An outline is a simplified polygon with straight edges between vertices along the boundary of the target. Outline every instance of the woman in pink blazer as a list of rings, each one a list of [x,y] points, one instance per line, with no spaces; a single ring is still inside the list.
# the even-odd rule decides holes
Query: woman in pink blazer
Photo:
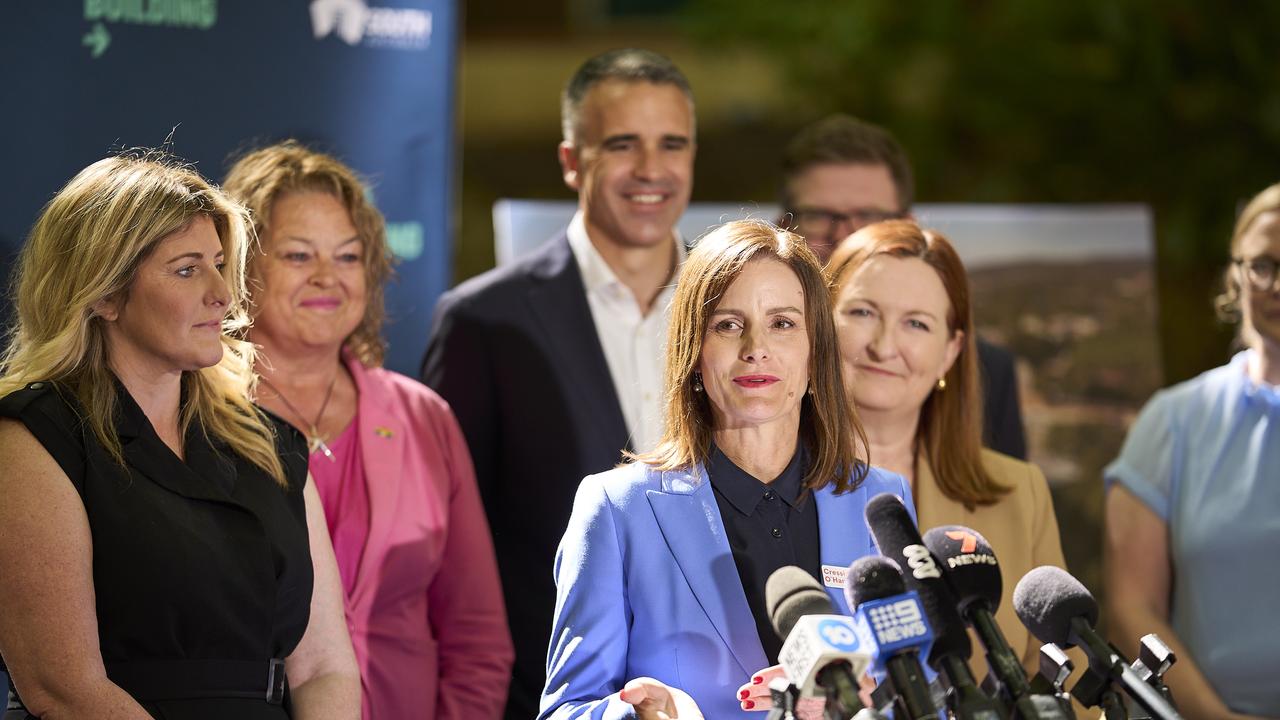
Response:
[[[382,352],[383,286],[391,267],[383,220],[352,171],[333,158],[289,141],[248,154],[232,166],[225,189],[253,211],[262,247],[248,258],[255,317],[250,339],[260,346],[258,403],[299,428],[307,437],[310,450],[309,468],[321,496],[345,594],[346,618],[361,671],[365,720],[424,718],[497,718],[504,705],[513,654],[492,547],[465,441],[446,402],[420,383],[380,367]]]

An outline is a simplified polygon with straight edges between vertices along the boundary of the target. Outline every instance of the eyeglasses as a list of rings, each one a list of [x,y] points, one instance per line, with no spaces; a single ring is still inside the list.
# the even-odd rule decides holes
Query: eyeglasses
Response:
[[[802,235],[811,236],[830,237],[835,234],[842,225],[848,227],[850,233],[873,223],[906,217],[906,212],[898,210],[885,210],[874,208],[857,208],[847,212],[839,212],[823,208],[807,207],[791,209],[798,230]]]
[[[1258,292],[1269,292],[1277,287],[1277,270],[1280,265],[1280,259],[1265,255],[1252,258],[1233,258],[1232,264],[1242,269],[1242,274],[1252,289]]]

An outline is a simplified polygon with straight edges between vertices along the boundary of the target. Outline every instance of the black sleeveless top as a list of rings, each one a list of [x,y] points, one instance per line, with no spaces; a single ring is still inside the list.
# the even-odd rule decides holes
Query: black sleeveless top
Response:
[[[117,426],[126,466],[116,464],[84,421],[73,396],[50,383],[33,383],[0,399],[0,415],[21,421],[59,465],[79,493],[87,513],[93,545],[93,575],[101,652],[109,678],[139,701],[154,717],[190,720],[221,718],[288,718],[285,706],[267,701],[267,683],[274,664],[294,651],[308,623],[313,580],[303,497],[308,455],[302,434],[272,416],[289,489],[194,426],[185,437],[185,463],[166,446],[126,390],[118,384]]]

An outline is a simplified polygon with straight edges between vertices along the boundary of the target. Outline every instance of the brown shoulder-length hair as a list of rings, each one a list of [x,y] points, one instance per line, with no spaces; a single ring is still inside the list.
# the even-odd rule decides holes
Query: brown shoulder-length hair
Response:
[[[946,388],[931,393],[921,409],[916,440],[916,456],[923,452],[944,495],[971,510],[976,506],[994,504],[1012,489],[998,483],[984,468],[981,457],[982,400],[974,329],[966,271],[952,244],[940,233],[919,227],[913,220],[896,220],[869,225],[845,239],[834,251],[826,268],[834,303],[844,285],[867,262],[880,254],[900,258],[918,258],[935,270],[949,299],[947,325],[952,338],[956,332],[964,332],[963,345],[957,359],[945,376]]]
[[[762,220],[751,219],[725,223],[702,237],[682,267],[671,305],[665,373],[666,395],[665,435],[655,450],[642,456],[628,455],[663,470],[683,469],[705,461],[709,455],[713,428],[712,408],[706,392],[695,391],[694,377],[698,367],[709,319],[726,291],[750,261],[771,259],[784,263],[797,275],[805,295],[805,313],[810,345],[809,371],[810,390],[801,401],[800,438],[809,452],[810,466],[804,481],[807,488],[818,489],[833,483],[838,493],[858,488],[868,472],[865,458],[866,436],[853,408],[845,400],[837,340],[826,285],[816,258],[801,237]]]
[[[351,168],[332,156],[312,150],[292,139],[247,153],[233,164],[222,189],[252,212],[255,229],[260,240],[268,235],[273,203],[283,194],[291,192],[322,192],[337,198],[346,208],[364,246],[362,255],[366,284],[366,309],[361,322],[345,341],[345,347],[366,366],[381,366],[385,353],[385,343],[380,332],[385,318],[384,287],[391,275],[394,258],[387,242],[384,218],[367,196],[365,185]],[[249,253],[247,269],[254,290],[261,281],[254,266],[263,249],[257,247]]]

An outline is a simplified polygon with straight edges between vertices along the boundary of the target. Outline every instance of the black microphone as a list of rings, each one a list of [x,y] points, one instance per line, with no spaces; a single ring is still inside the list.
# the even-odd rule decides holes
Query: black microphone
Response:
[[[1018,582],[1013,596],[1016,612],[1021,621],[1041,641],[1068,647],[1080,645],[1089,658],[1090,668],[1113,686],[1125,691],[1157,720],[1173,720],[1181,717],[1166,700],[1129,666],[1129,662],[1093,629],[1099,615],[1098,603],[1078,580],[1062,569],[1051,566],[1041,566],[1032,570]]]
[[[870,658],[858,649],[858,642],[852,619],[837,613],[825,589],[807,571],[795,566],[784,566],[774,571],[767,580],[765,590],[766,609],[774,629],[784,641],[779,660],[788,677],[799,690],[801,702],[822,692],[829,717],[849,718],[864,708],[858,694],[857,675],[863,673]]]
[[[1003,586],[1001,572],[994,551],[980,533],[964,526],[950,525],[931,529],[924,534],[924,543],[944,567],[943,575],[958,600],[958,610],[963,619],[974,629],[985,648],[987,662],[996,683],[997,691],[1013,710],[1013,718],[1066,720],[1067,716],[1055,696],[1033,693],[1025,670],[996,622],[994,615],[1000,604]]]
[[[881,493],[866,504],[865,515],[869,528],[882,554],[898,561],[904,570],[903,577],[907,587],[917,591],[933,628],[934,641],[927,663],[948,680],[947,706],[960,719],[995,720],[1005,717],[1007,712],[999,703],[986,695],[979,689],[967,664],[972,648],[954,597],[943,579],[938,563],[925,545],[906,507],[898,497],[890,493]]]
[[[873,664],[885,671],[889,684],[900,703],[894,717],[905,717],[911,720],[934,720],[938,712],[919,660],[919,652],[928,650],[933,638],[916,592],[908,595],[898,563],[881,556],[866,556],[854,562],[849,568],[845,582],[845,595],[850,607],[855,609],[855,619],[859,624],[859,634],[866,638],[866,644],[872,648]]]

